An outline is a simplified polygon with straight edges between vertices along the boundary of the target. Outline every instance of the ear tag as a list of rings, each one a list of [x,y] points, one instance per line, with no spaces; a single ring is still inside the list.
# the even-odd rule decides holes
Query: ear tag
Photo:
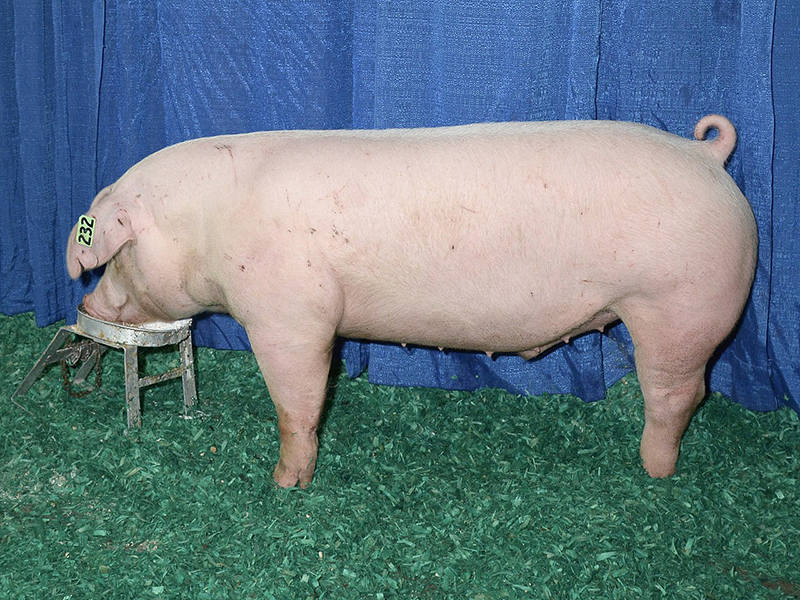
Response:
[[[96,218],[86,215],[81,215],[78,221],[78,226],[76,236],[76,242],[80,245],[90,248],[92,247],[95,230]]]

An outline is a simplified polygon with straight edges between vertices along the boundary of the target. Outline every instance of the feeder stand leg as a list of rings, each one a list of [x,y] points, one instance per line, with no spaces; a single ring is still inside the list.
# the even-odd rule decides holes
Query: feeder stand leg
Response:
[[[55,362],[59,362],[61,359],[58,355],[58,351],[63,346],[65,341],[73,333],[69,328],[61,327],[34,366],[17,389],[11,396],[12,402],[16,397],[25,395],[32,385],[48,365]]]
[[[197,397],[193,358],[193,352],[191,340],[191,335],[180,342],[180,348],[183,390],[184,394],[184,413],[188,418],[190,408],[194,406]]]
[[[127,413],[127,424],[129,428],[134,427],[141,427],[141,414],[140,391],[138,368],[138,347],[134,346],[124,345],[125,381]]]

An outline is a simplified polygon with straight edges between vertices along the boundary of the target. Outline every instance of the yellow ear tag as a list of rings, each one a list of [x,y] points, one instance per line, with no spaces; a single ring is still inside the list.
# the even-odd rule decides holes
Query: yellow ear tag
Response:
[[[95,231],[96,219],[87,215],[81,215],[78,221],[78,225],[76,237],[76,242],[80,245],[91,248],[93,241]]]

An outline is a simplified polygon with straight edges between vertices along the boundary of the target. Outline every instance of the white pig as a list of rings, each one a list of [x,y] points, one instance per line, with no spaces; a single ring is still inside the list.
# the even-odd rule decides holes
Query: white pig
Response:
[[[89,315],[117,322],[173,321],[208,311],[228,312],[245,328],[278,414],[281,448],[274,478],[279,486],[309,485],[317,458],[317,428],[324,402],[335,336],[535,357],[551,345],[622,320],[634,341],[636,368],[644,396],[645,424],[640,449],[645,470],[654,478],[673,474],[682,435],[705,392],[705,366],[719,344],[733,331],[748,297],[756,265],[757,235],[752,209],[723,166],[736,142],[736,130],[726,118],[712,114],[698,121],[695,142],[639,124],[595,121],[502,123],[408,130],[264,132],[196,139],[168,147],[142,160],[96,197],[87,213],[98,221],[92,248],[76,244],[76,228],[69,238],[67,261],[70,277],[106,264],[104,276],[83,302]],[[719,130],[715,140],[702,141],[711,128]]]

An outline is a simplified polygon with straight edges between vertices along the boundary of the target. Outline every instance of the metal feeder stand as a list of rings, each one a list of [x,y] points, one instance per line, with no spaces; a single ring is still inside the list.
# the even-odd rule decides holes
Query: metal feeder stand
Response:
[[[72,365],[83,362],[75,376],[75,383],[82,382],[94,366],[99,371],[99,358],[106,350],[105,346],[124,350],[125,383],[128,427],[141,427],[141,412],[140,389],[177,377],[182,377],[184,400],[184,413],[187,417],[197,398],[191,335],[191,318],[170,323],[149,323],[135,326],[109,322],[92,317],[86,313],[81,304],[78,308],[77,321],[75,325],[61,327],[34,366],[13,394],[11,399],[25,395],[47,366],[53,363],[62,362]],[[179,344],[180,366],[163,373],[139,378],[138,355],[139,347],[158,347]],[[76,345],[65,345],[72,334],[90,340]]]

